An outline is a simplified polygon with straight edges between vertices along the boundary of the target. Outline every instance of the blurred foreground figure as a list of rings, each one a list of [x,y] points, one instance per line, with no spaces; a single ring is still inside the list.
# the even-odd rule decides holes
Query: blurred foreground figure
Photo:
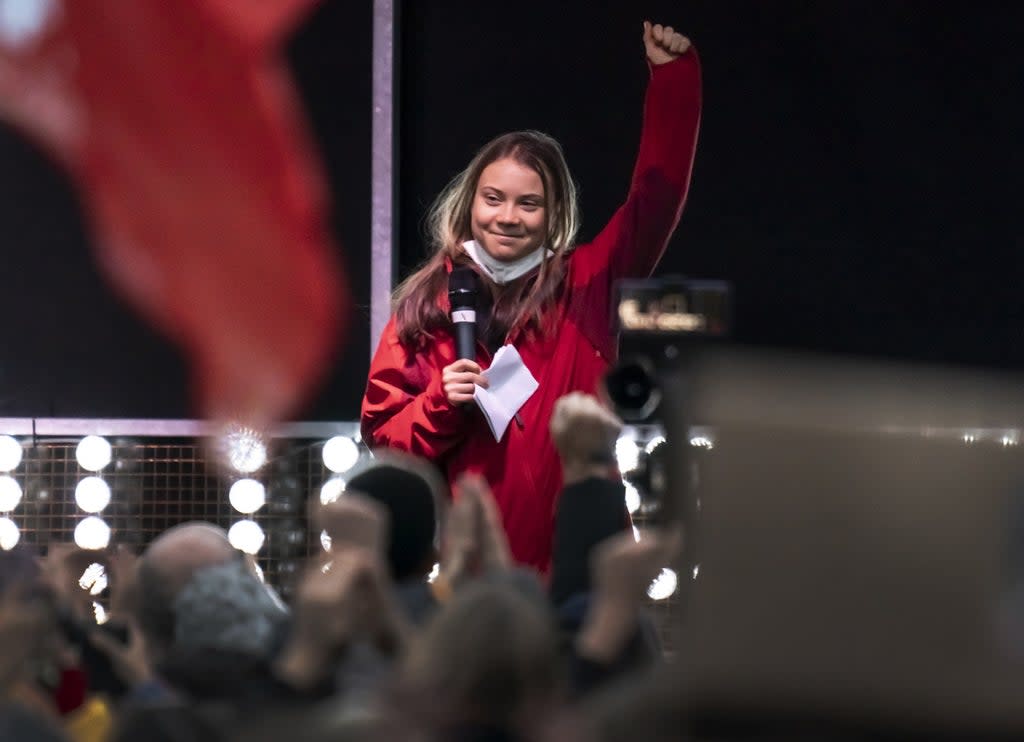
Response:
[[[113,4],[92,0],[19,2],[0,18],[0,112],[47,146],[69,170],[91,221],[98,259],[112,283],[144,315],[181,345],[191,360],[198,414],[259,427],[294,412],[326,368],[342,329],[337,326],[345,296],[324,224],[324,187],[280,50],[286,33],[315,0],[278,0],[273,3],[232,3],[221,0],[146,0]]]

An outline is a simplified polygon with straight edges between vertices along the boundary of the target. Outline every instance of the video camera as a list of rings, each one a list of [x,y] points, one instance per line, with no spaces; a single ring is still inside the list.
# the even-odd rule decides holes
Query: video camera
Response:
[[[731,288],[726,282],[673,277],[656,279],[624,280],[617,285],[612,331],[620,336],[619,362],[607,373],[604,390],[618,415],[627,423],[638,424],[662,421],[666,374],[672,375],[686,362],[687,348],[697,341],[716,341],[726,337],[731,327]]]

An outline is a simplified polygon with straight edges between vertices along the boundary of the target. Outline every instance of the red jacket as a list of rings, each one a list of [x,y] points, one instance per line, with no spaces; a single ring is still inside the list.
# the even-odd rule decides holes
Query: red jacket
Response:
[[[696,144],[700,109],[700,70],[695,51],[672,62],[652,68],[646,99],[640,149],[627,200],[592,243],[576,248],[567,261],[566,288],[555,308],[558,331],[543,339],[513,330],[509,337],[540,386],[519,412],[520,423],[513,421],[497,443],[476,406],[454,407],[448,403],[441,382],[441,369],[457,360],[452,336],[439,331],[437,341],[427,350],[414,354],[398,342],[394,319],[386,326],[371,366],[362,409],[362,436],[370,447],[385,446],[408,451],[436,462],[452,484],[463,471],[479,471],[493,488],[515,560],[545,571],[549,568],[556,501],[561,488],[560,462],[549,435],[549,420],[556,400],[572,391],[594,392],[617,352],[616,341],[609,331],[613,283],[623,277],[647,277],[655,268],[678,221],[687,192]],[[490,355],[478,344],[478,363],[486,368]]]

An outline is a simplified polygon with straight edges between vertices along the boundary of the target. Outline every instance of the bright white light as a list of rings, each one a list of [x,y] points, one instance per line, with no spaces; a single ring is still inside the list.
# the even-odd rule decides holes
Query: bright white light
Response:
[[[434,583],[439,576],[440,572],[440,567],[439,563],[435,563],[432,568],[431,572],[427,575],[427,581],[430,583]]]
[[[111,492],[108,484],[101,477],[91,476],[81,480],[76,487],[75,494],[76,503],[84,511],[90,513],[99,513],[109,504],[111,497]]]
[[[98,602],[94,601],[92,605],[94,612],[94,617],[97,624],[101,625],[105,624],[109,620],[109,616],[103,606]]]
[[[672,569],[664,568],[651,584],[647,591],[648,596],[654,600],[662,600],[668,598],[676,591],[677,585],[677,575]]]
[[[257,554],[264,543],[265,537],[264,533],[258,524],[251,520],[245,519],[234,523],[228,531],[228,538],[233,547],[251,555]]]
[[[631,514],[635,513],[641,506],[641,498],[639,493],[635,486],[627,482],[624,483],[625,489],[625,502],[628,512]]]
[[[263,484],[253,479],[246,478],[234,482],[229,491],[229,501],[233,508],[242,514],[251,514],[262,508],[265,503],[265,488]]]
[[[329,573],[333,565],[333,561],[329,561],[324,563],[321,567],[321,573],[325,574]]]
[[[690,439],[690,444],[691,446],[709,449],[713,449],[713,442],[710,438],[703,436],[695,436]]]
[[[0,548],[7,550],[13,549],[17,544],[20,539],[20,532],[14,521],[9,518],[0,518]]]
[[[345,436],[335,436],[328,440],[323,447],[323,462],[327,469],[335,473],[340,473],[350,470],[359,460],[359,448],[354,440]]]
[[[639,543],[641,539],[641,534],[638,528],[634,525],[632,528],[634,538],[635,542]]]
[[[82,439],[76,448],[76,459],[81,467],[89,471],[98,472],[110,463],[112,451],[110,443],[100,436],[90,435]]]
[[[974,443],[977,439],[975,435],[969,433],[963,435],[963,442],[970,444]]]
[[[694,566],[692,576],[693,574],[693,580],[697,578],[699,574],[700,565],[699,564]]]
[[[8,435],[2,435],[0,438],[0,471],[9,472],[17,468],[21,461],[23,456],[23,449],[20,443],[14,438]]]
[[[54,0],[0,0],[0,43],[15,49],[19,49],[35,42],[59,7]]]
[[[241,473],[251,473],[256,471],[266,463],[267,457],[267,449],[261,434],[249,428],[240,428],[225,435],[223,441],[228,462],[232,468]]]
[[[323,484],[320,491],[320,497],[321,503],[325,505],[330,503],[336,501],[345,490],[346,483],[341,477],[333,477]]]
[[[615,453],[620,473],[625,474],[637,468],[639,459],[639,447],[635,441],[626,437],[621,437],[616,441]]]
[[[14,510],[18,505],[22,498],[22,488],[14,478],[6,475],[0,477],[0,512],[9,512]]]
[[[1018,437],[1014,434],[1006,434],[1001,438],[1001,442],[1004,447],[1013,446],[1018,445]]]
[[[329,552],[331,551],[332,541],[326,530],[323,530],[320,535],[320,539],[321,545],[324,551]]]
[[[658,446],[666,442],[666,437],[659,435],[653,438],[647,443],[645,447],[645,451],[649,454],[653,452]]]
[[[251,566],[259,582],[265,585],[266,581],[264,572],[258,564],[254,562]]]
[[[89,516],[81,521],[76,527],[74,533],[74,541],[80,548],[88,550],[101,550],[108,546],[111,532],[107,523],[97,516]]]
[[[108,579],[106,575],[104,565],[97,563],[92,563],[85,569],[78,582],[80,588],[87,591],[93,596],[99,595],[108,586]]]

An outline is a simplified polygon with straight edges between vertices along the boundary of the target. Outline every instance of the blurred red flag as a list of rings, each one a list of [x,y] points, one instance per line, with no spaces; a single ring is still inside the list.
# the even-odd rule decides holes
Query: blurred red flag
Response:
[[[98,259],[112,282],[143,314],[183,345],[192,363],[199,413],[216,420],[239,422],[259,428],[295,412],[328,368],[343,331],[342,310],[348,299],[325,223],[325,187],[283,55],[284,37],[317,0],[129,0],[26,0],[0,9],[0,111],[42,140],[69,168],[91,221]]]

